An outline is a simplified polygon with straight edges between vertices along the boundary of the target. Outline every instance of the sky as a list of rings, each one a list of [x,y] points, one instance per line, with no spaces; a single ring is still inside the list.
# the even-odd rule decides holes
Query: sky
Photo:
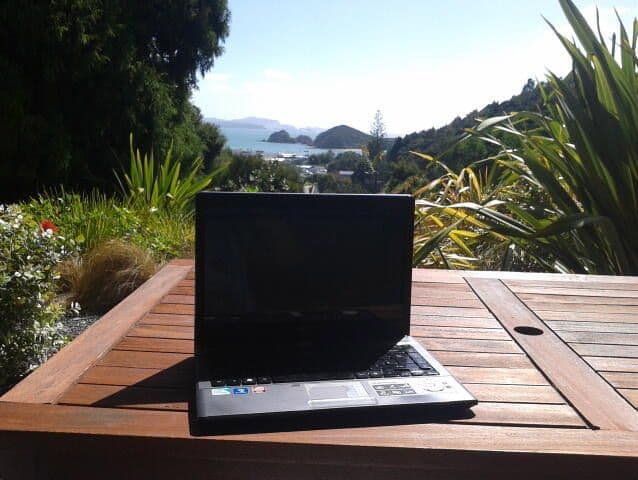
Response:
[[[231,19],[230,34],[225,43],[225,52],[199,82],[192,99],[206,117],[232,119],[254,116],[274,119],[300,127],[329,127],[344,124],[369,132],[376,110],[381,110],[388,134],[400,135],[442,125],[496,100],[504,100],[520,92],[528,78],[543,79],[548,69],[563,76],[570,68],[569,58],[543,18],[547,18],[564,34],[572,35],[557,0],[230,0]],[[590,21],[594,21],[597,6],[600,12],[602,31],[609,36],[618,28],[613,8],[618,11],[628,29],[638,13],[638,0],[592,1],[576,0],[576,4]]]

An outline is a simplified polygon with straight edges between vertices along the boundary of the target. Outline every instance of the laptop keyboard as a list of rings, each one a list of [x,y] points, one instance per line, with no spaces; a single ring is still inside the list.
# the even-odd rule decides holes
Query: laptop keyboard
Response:
[[[334,380],[388,378],[420,376],[429,375],[438,375],[437,371],[410,345],[398,345],[392,348],[378,359],[367,369],[354,372],[326,372],[306,374],[271,375],[237,378],[215,379],[210,382],[216,387],[296,382]]]

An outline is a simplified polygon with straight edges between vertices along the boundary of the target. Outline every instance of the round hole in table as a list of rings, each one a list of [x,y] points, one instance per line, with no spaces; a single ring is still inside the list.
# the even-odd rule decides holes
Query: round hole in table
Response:
[[[544,334],[543,330],[535,327],[529,326],[518,326],[513,329],[518,333],[525,335],[536,336]]]

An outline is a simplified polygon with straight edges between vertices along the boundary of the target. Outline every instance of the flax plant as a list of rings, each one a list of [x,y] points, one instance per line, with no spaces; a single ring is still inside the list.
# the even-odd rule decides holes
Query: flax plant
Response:
[[[139,150],[134,148],[132,134],[130,140],[130,164],[128,172],[122,172],[123,179],[115,172],[118,181],[124,195],[130,204],[137,206],[142,205],[149,208],[169,209],[186,214],[192,214],[195,195],[200,191],[209,186],[214,177],[226,167],[221,167],[211,173],[202,173],[203,167],[203,160],[200,156],[194,160],[187,171],[183,171],[181,159],[174,157],[172,151],[172,145],[166,153],[163,160],[158,163],[155,159],[153,153],[142,155]]]
[[[579,44],[562,35],[549,24],[574,62],[571,72],[564,80],[550,72],[543,92],[545,113],[523,112],[485,120],[468,134],[499,146],[499,153],[488,160],[505,165],[515,174],[544,192],[550,201],[541,208],[505,198],[499,205],[476,201],[452,204],[448,207],[457,214],[467,214],[482,222],[490,232],[504,236],[522,248],[547,269],[566,272],[609,274],[638,274],[638,89],[636,43],[638,36],[638,21],[634,20],[631,38],[619,18],[620,34],[607,43],[599,28],[594,32],[571,0],[559,0]]]

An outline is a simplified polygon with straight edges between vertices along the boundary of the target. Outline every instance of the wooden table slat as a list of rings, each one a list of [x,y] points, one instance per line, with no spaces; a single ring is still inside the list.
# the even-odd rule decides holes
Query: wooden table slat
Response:
[[[594,426],[605,429],[638,431],[638,413],[603,379],[599,376],[557,336],[550,330],[498,279],[468,278],[468,283],[491,311],[500,321],[512,336],[534,360],[544,373],[578,411]],[[527,335],[514,330],[520,326],[533,327],[545,333],[541,335]],[[607,405],[607,409],[600,409],[601,404]]]

